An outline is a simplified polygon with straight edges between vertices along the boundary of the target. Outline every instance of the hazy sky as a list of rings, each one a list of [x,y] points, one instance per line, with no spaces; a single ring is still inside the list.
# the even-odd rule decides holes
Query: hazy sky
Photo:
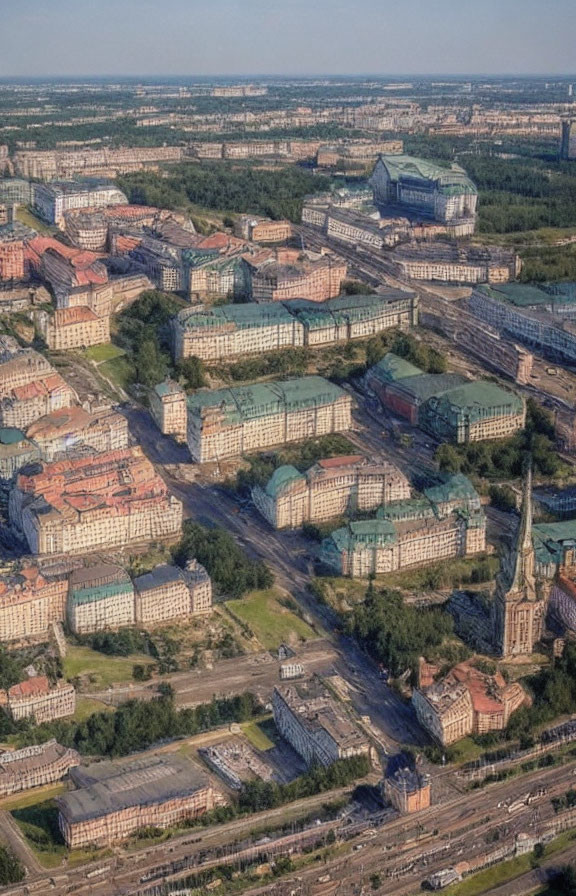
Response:
[[[576,73],[576,0],[37,0],[0,0],[0,76],[139,74],[177,74],[440,73]]]

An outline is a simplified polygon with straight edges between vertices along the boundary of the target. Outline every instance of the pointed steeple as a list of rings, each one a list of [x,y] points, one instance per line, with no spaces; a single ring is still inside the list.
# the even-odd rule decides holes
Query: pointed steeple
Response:
[[[532,460],[530,455],[527,465],[523,488],[523,495],[520,521],[517,533],[515,546],[511,556],[511,561],[509,571],[509,592],[515,592],[527,590],[527,598],[531,593],[535,595],[534,560],[534,552],[532,538]]]

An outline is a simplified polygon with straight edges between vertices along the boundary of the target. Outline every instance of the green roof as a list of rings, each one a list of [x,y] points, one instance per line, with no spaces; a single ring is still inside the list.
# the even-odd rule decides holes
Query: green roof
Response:
[[[576,519],[556,522],[539,524],[534,525],[532,529],[533,542],[537,560],[543,565],[555,564],[563,561],[562,543],[576,541]]]
[[[458,386],[462,385],[468,382],[466,378],[458,374],[450,373],[442,374],[420,374],[402,378],[399,383],[399,388],[408,392],[416,399],[420,402],[424,402],[434,395],[439,395]]]
[[[246,329],[291,322],[293,317],[281,303],[274,302],[258,304],[253,303],[241,304],[229,304],[218,306],[203,306],[200,310],[184,309],[178,314],[177,319],[180,325],[189,330],[233,325],[234,329]]]
[[[242,421],[281,412],[316,407],[332,403],[345,395],[345,391],[320,376],[308,376],[296,379],[215,390],[201,390],[188,397],[187,401],[189,413],[200,414],[204,408],[219,407],[230,423]]]
[[[437,483],[424,489],[424,493],[429,500],[436,504],[446,503],[454,500],[479,501],[479,497],[477,492],[470,480],[462,473],[444,474],[444,480]]]
[[[0,443],[6,445],[12,445],[25,440],[25,435],[21,430],[13,427],[4,427],[0,429]]]
[[[422,370],[403,358],[389,351],[379,362],[370,369],[369,374],[386,383],[393,383],[411,377],[422,375]]]
[[[132,583],[128,581],[84,588],[77,588],[70,591],[69,600],[73,606],[77,606],[89,603],[97,602],[117,595],[133,593],[133,588]]]
[[[386,519],[398,522],[432,518],[435,516],[434,510],[429,500],[420,497],[414,499],[396,502],[383,506],[378,509],[377,516],[380,519]]]
[[[183,391],[181,386],[173,380],[166,380],[154,386],[154,391],[159,397],[163,397],[169,394],[174,394]]]
[[[301,473],[292,465],[283,465],[275,470],[265,487],[266,494],[273,498],[277,498],[286,486],[297,480],[305,479],[305,476]]]
[[[489,381],[473,381],[443,393],[440,400],[448,402],[453,406],[463,411],[468,411],[473,415],[484,416],[484,411],[488,411],[496,407],[509,407],[520,414],[523,408],[523,400],[515,393]]]
[[[356,521],[334,531],[329,538],[323,542],[323,549],[331,550],[335,548],[339,551],[353,550],[360,545],[381,545],[395,542],[397,537],[394,523],[387,519],[377,518],[376,519]]]
[[[527,284],[515,283],[505,283],[497,286],[482,284],[476,287],[478,291],[482,292],[492,298],[506,301],[518,307],[530,307],[542,305],[547,305],[551,303],[551,296],[540,287]]]
[[[462,167],[453,164],[450,168],[444,167],[435,162],[404,154],[388,155],[383,154],[380,158],[386,167],[392,182],[412,180],[433,182],[441,192],[448,195],[469,194],[477,194],[477,189]]]

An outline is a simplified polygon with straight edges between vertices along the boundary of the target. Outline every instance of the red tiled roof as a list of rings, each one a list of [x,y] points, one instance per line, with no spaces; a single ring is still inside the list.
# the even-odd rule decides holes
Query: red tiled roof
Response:
[[[36,676],[23,681],[11,687],[8,691],[9,698],[21,698],[44,694],[48,693],[50,689],[48,678],[44,676]]]
[[[341,466],[345,466],[357,463],[363,459],[363,455],[343,455],[319,460],[318,465],[325,469],[329,469]]]

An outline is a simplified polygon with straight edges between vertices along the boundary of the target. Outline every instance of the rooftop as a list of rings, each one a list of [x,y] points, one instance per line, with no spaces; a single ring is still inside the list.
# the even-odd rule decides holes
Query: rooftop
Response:
[[[115,763],[106,761],[75,769],[70,776],[81,788],[58,797],[58,804],[61,812],[70,823],[78,823],[127,809],[153,805],[193,794],[210,785],[209,778],[186,758],[177,754],[165,754]]]
[[[389,175],[393,181],[407,180],[430,181],[434,182],[443,193],[461,193],[474,194],[478,191],[462,167],[454,164],[450,167],[444,167],[437,163],[420,158],[404,154],[397,154],[391,155],[383,154],[378,157],[387,168]]]
[[[389,351],[379,362],[370,369],[369,374],[384,382],[389,383],[397,382],[404,379],[418,376],[423,374],[423,371],[405,359]]]
[[[181,569],[177,567],[165,564],[157,566],[151,571],[134,579],[134,587],[136,591],[142,592],[159,588],[177,581],[184,581],[184,577]]]

